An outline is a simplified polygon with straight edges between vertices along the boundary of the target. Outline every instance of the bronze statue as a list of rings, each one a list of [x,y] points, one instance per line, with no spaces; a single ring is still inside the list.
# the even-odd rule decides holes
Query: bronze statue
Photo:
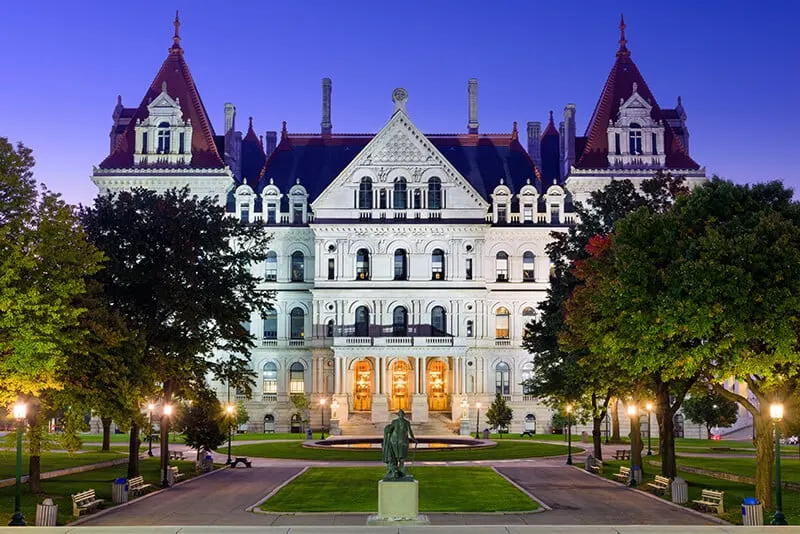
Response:
[[[405,418],[405,414],[402,409],[397,412],[398,417],[390,423],[384,427],[384,435],[382,447],[383,460],[387,465],[387,472],[383,480],[413,480],[413,476],[407,475],[404,471],[404,464],[408,457],[409,440],[417,442],[413,433],[410,422]]]

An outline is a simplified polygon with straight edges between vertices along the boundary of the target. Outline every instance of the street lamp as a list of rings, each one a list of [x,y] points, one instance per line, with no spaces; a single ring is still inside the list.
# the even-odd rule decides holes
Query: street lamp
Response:
[[[326,402],[326,397],[325,399],[324,397],[319,400],[321,412],[321,439],[324,440],[325,438],[324,411]]]
[[[169,461],[168,444],[168,429],[167,422],[173,411],[173,407],[169,404],[165,404],[162,409],[162,415],[161,426],[162,430],[166,429],[165,436],[166,443],[161,443],[161,455],[164,464],[164,468],[162,482],[162,488],[168,488],[170,484],[168,478]]]
[[[149,457],[153,457],[152,446],[152,436],[153,432],[152,417],[152,413],[156,406],[152,403],[148,403],[147,407],[148,411],[148,418],[149,422],[148,435],[149,433],[148,442],[149,440],[148,455]]]
[[[21,487],[22,465],[22,437],[24,422],[26,415],[27,408],[25,403],[20,402],[13,406],[13,417],[17,422],[17,438],[16,461],[15,509],[14,513],[8,526],[27,526],[21,509]]]
[[[566,409],[567,414],[568,432],[568,457],[566,463],[568,465],[572,465],[573,461],[571,453],[571,416],[573,409],[572,404],[567,404]]]
[[[775,468],[776,490],[776,510],[771,523],[773,525],[788,525],[782,509],[782,495],[781,478],[780,463],[781,459],[780,454],[780,428],[779,424],[783,417],[783,405],[780,403],[773,403],[770,407],[770,415],[774,422],[775,448]]]
[[[476,439],[480,439],[480,431],[479,426],[481,402],[476,402]]]
[[[651,444],[651,414],[653,407],[652,403],[648,401],[646,404],[646,409],[648,413],[648,424],[647,432],[648,442],[648,447],[647,454],[648,456],[652,455]]]
[[[633,424],[634,418],[638,416],[637,413],[637,406],[634,404],[629,404],[627,408],[627,412],[629,416],[630,420],[630,425],[631,429],[630,436],[631,449],[630,456],[631,462],[630,475],[628,485],[630,487],[636,487],[636,482],[634,470],[635,469],[634,456],[634,441]]]
[[[233,418],[236,410],[234,404],[228,404],[225,408],[228,420],[228,448],[226,465],[230,465],[232,463],[231,450],[232,433],[233,423]]]

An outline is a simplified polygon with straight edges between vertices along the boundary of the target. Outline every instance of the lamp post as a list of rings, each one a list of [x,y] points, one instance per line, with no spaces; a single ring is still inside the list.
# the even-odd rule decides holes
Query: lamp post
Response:
[[[627,408],[627,412],[629,416],[631,429],[630,436],[631,448],[630,457],[631,461],[630,474],[628,485],[630,487],[636,487],[636,482],[634,470],[635,466],[634,459],[634,441],[633,422],[635,417],[638,417],[638,412],[636,404],[629,404]]]
[[[567,404],[566,409],[567,414],[568,432],[568,457],[566,461],[566,465],[573,465],[573,461],[571,453],[571,416],[573,409],[572,404]]]
[[[462,410],[460,419],[463,420],[467,418],[468,414],[468,402],[466,398],[463,398],[461,404],[461,408]]]
[[[15,496],[15,508],[9,526],[27,526],[21,509],[21,487],[22,465],[22,437],[24,422],[26,415],[27,408],[25,403],[20,402],[13,406],[13,416],[17,423],[16,473]]]
[[[148,403],[147,407],[148,409],[148,419],[149,423],[148,434],[148,439],[149,443],[148,450],[148,456],[153,458],[152,445],[152,436],[153,432],[152,417],[152,413],[155,407],[154,403]]]
[[[651,444],[651,414],[653,407],[652,402],[646,402],[646,409],[648,413],[648,426],[647,430],[648,446],[647,454],[648,456],[652,455]]]
[[[325,399],[324,397],[319,400],[321,412],[321,439],[324,441],[325,437],[324,412],[326,403],[326,397]]]
[[[230,465],[232,463],[231,450],[232,433],[233,423],[233,418],[235,414],[235,406],[232,404],[228,404],[225,409],[228,421],[228,447],[226,465]]]
[[[476,439],[480,439],[480,431],[479,426],[481,402],[476,402]]]
[[[781,476],[780,463],[781,459],[780,454],[780,428],[779,424],[783,417],[783,405],[779,403],[773,403],[770,407],[770,415],[773,420],[774,425],[775,445],[775,468],[776,490],[776,510],[771,523],[773,525],[788,525],[782,509],[782,497]]]
[[[168,432],[164,432],[166,443],[161,443],[161,454],[163,459],[164,467],[162,482],[162,488],[168,488],[170,484],[168,478],[169,461],[168,446]],[[173,407],[169,404],[165,404],[162,409],[162,419],[161,423],[162,429],[166,429],[168,431],[168,427],[164,426],[173,412]]]

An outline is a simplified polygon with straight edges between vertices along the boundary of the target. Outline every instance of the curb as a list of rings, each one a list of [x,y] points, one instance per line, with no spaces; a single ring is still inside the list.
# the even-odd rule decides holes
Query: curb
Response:
[[[281,489],[290,483],[311,468],[307,466],[294,475],[287,479],[281,484],[261,499],[249,507],[245,508],[245,512],[250,512],[268,514],[275,514],[284,515],[279,512],[270,512],[264,511],[259,508],[258,507],[274,495]]]
[[[225,466],[207,473],[205,473],[177,483],[167,488],[162,488],[151,492],[134,499],[113,506],[85,516],[74,521],[70,522],[65,525],[69,527],[81,525],[95,518],[100,517],[143,500],[159,494],[172,488],[180,486],[215,474],[229,468],[226,464]]]
[[[660,497],[645,491],[630,487],[626,485],[586,471],[578,466],[573,466],[573,468],[585,474],[593,477],[602,480],[638,493],[647,497],[681,510],[688,512],[698,517],[700,517],[720,525],[734,526],[738,526],[721,519],[713,515],[704,513]]]
[[[538,498],[533,494],[529,492],[521,486],[500,472],[493,466],[490,467],[494,472],[500,476],[523,493],[539,504],[542,507],[536,510],[524,512],[518,512],[521,513],[540,513],[546,511],[550,511],[553,509]]]

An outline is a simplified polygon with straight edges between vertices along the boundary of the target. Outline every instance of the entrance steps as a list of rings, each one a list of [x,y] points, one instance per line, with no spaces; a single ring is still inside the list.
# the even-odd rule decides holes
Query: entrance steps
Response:
[[[413,413],[407,413],[406,417],[412,422],[412,429],[416,435],[425,436],[446,436],[458,433],[460,423],[451,421],[449,413],[439,412],[429,412],[427,422],[421,423],[413,423]],[[383,429],[387,423],[372,423],[370,413],[358,412],[349,413],[349,421],[340,423],[341,434],[347,436],[383,436]]]

